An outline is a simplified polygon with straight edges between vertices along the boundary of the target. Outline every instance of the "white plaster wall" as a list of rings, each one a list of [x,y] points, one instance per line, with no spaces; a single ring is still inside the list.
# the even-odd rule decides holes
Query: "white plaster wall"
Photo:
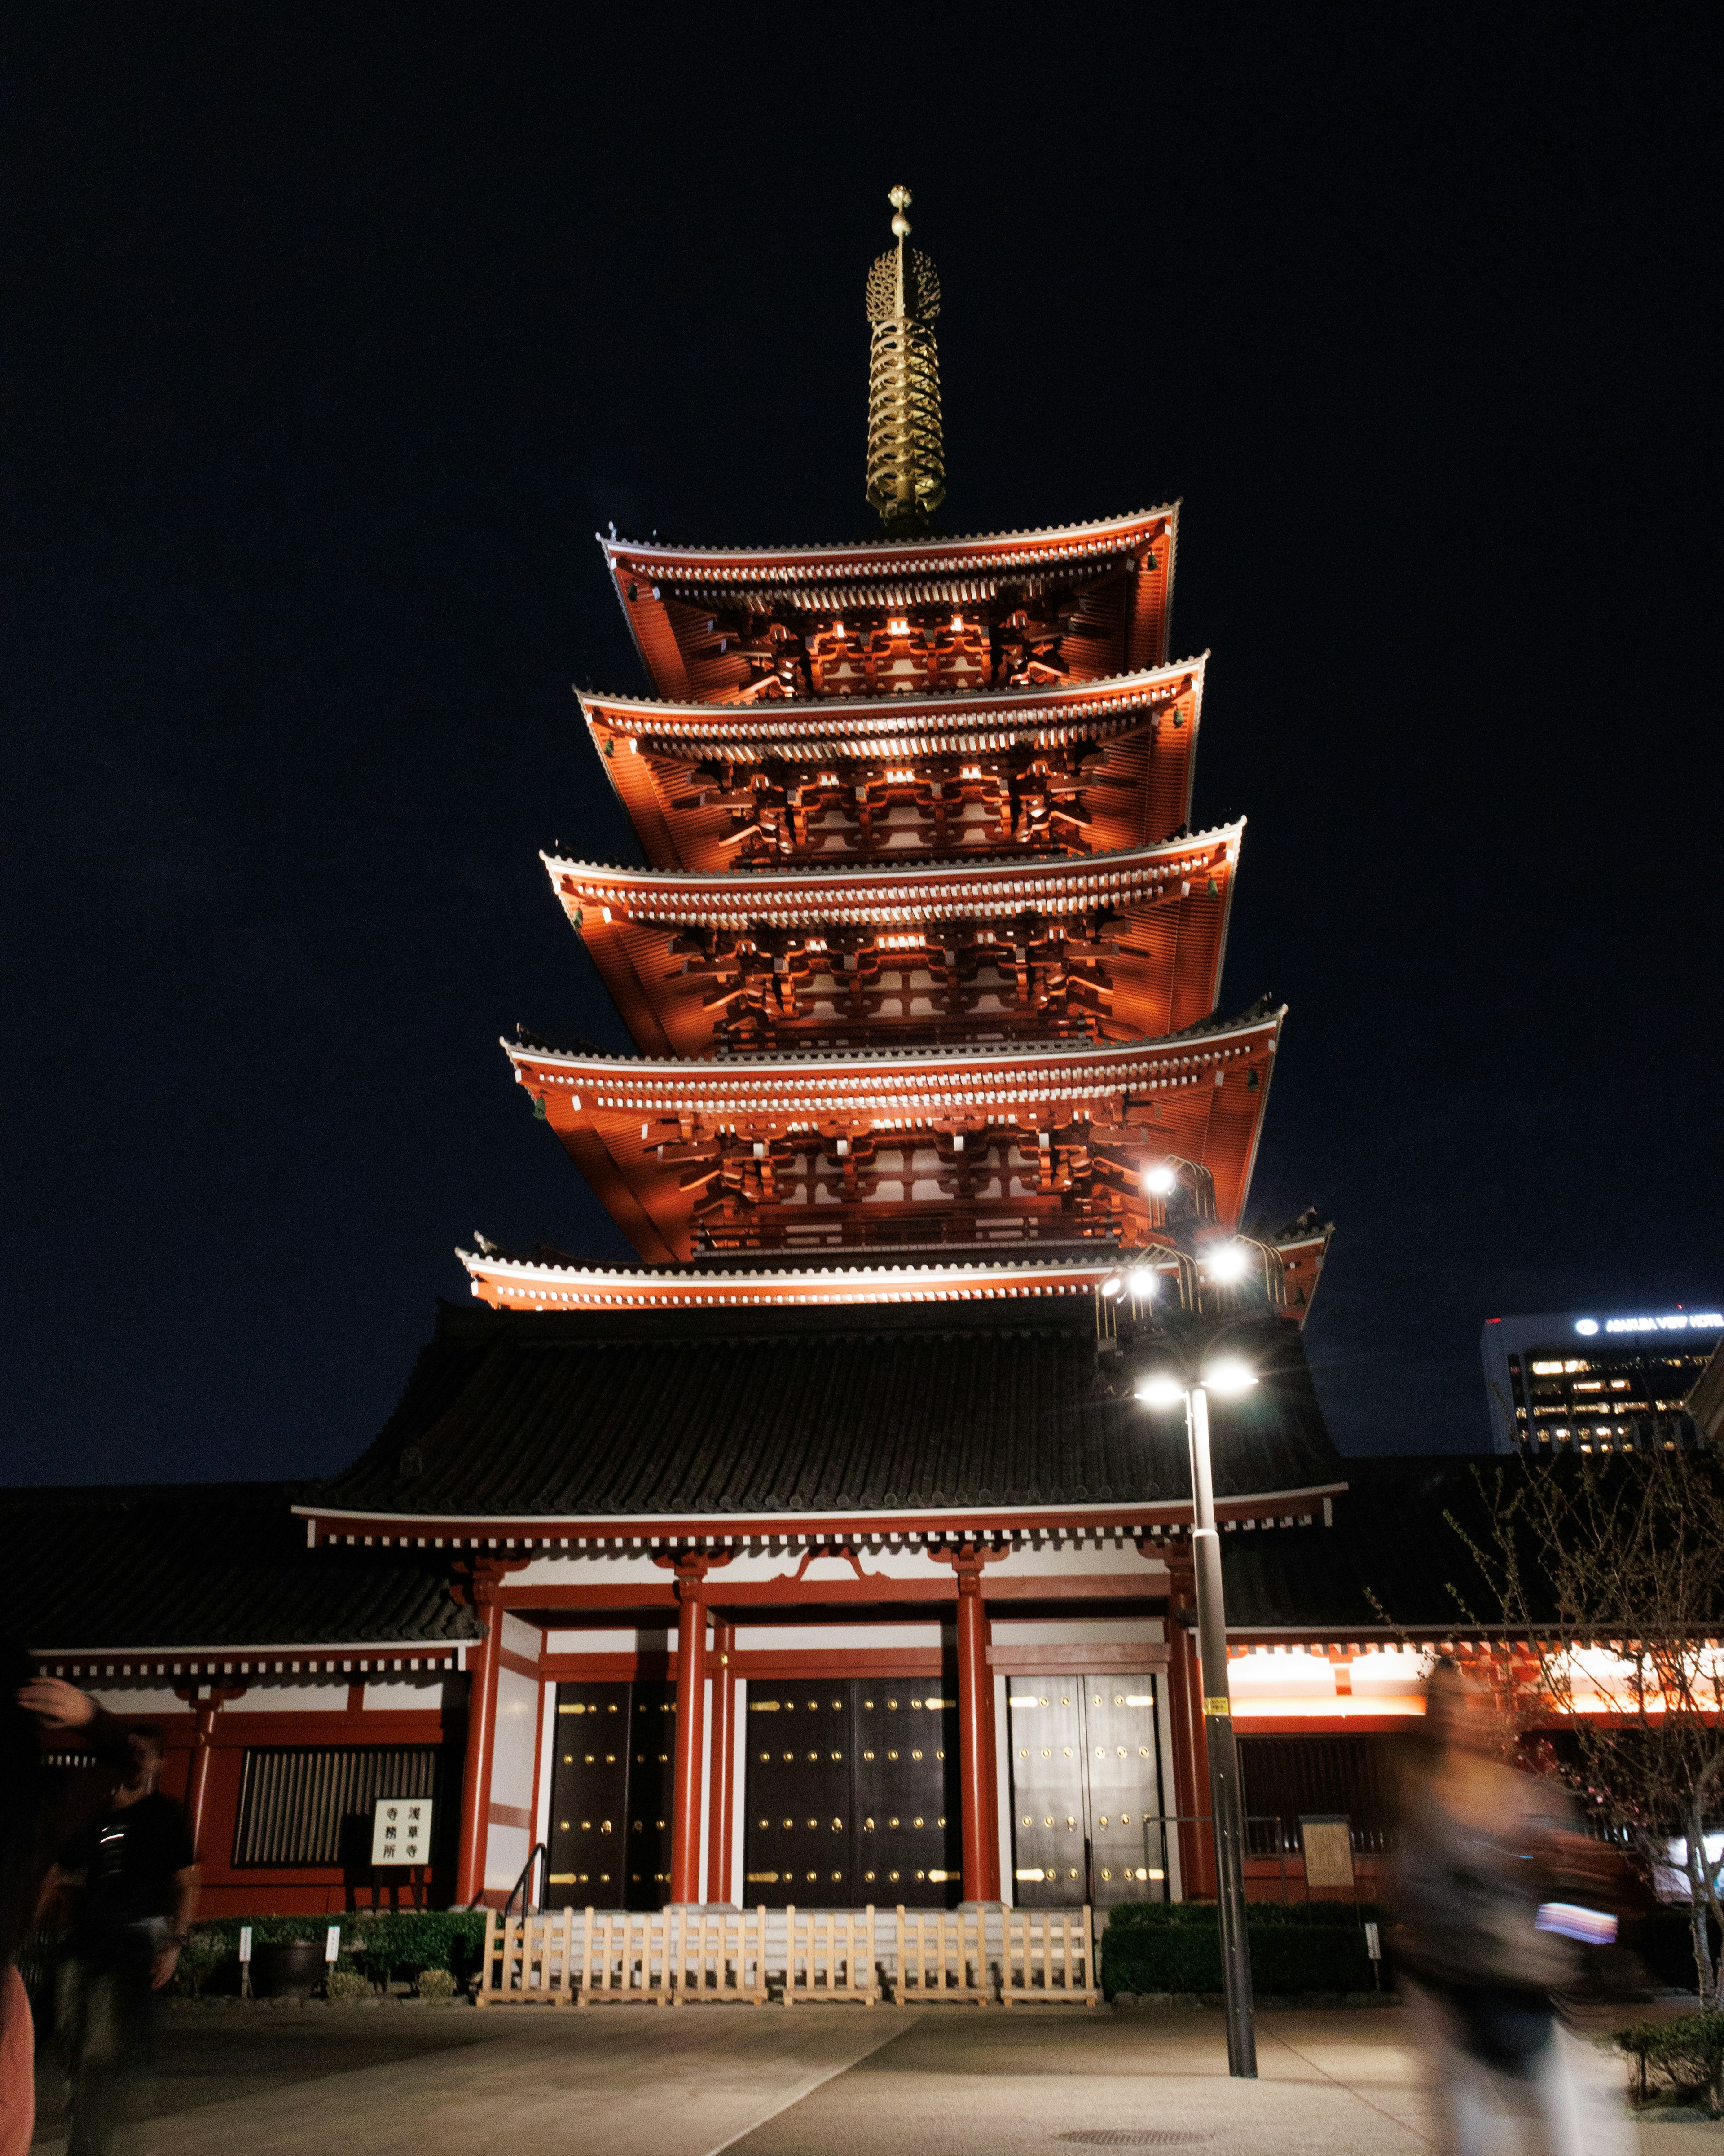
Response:
[[[1015,1647],[1103,1645],[1162,1644],[1166,1635],[1162,1620],[1147,1616],[1123,1615],[1078,1620],[1019,1620],[994,1616],[992,1625],[992,1641],[994,1645]]]
[[[937,1650],[952,1639],[953,1627],[935,1623],[803,1625],[737,1625],[736,1651],[829,1651],[862,1650]]]
[[[1134,1541],[1124,1537],[1089,1541],[1050,1535],[1015,1545],[997,1576],[1059,1578],[1124,1573],[1145,1582],[1147,1594],[1164,1593],[1167,1566],[1161,1559],[1142,1557]],[[620,1553],[590,1551],[536,1556],[518,1573],[510,1575],[512,1586],[667,1584],[668,1573],[654,1556],[668,1553],[645,1549]],[[803,1569],[803,1550],[733,1545],[721,1582],[854,1581],[857,1573],[847,1558],[824,1555],[810,1558]],[[861,1573],[892,1578],[926,1580],[936,1574],[926,1543],[899,1543],[857,1549]],[[846,1528],[846,1532],[866,1533],[864,1528]]]
[[[529,1830],[492,1825],[488,1832],[485,1887],[506,1891],[514,1887],[526,1863],[531,1843]]]
[[[492,1803],[531,1810],[534,1803],[533,1768],[541,1685],[505,1667],[499,1671],[490,1794]]]
[[[109,1712],[123,1720],[142,1720],[189,1712],[189,1702],[178,1698],[171,1686],[131,1686],[110,1683],[97,1687],[88,1687],[90,1697]]]
[[[538,1627],[529,1624],[514,1614],[505,1611],[502,1617],[501,1645],[510,1651],[535,1661],[538,1659],[542,1635]]]
[[[365,1684],[363,1702],[366,1711],[395,1711],[434,1712],[441,1708],[444,1701],[445,1680],[435,1672],[423,1675]],[[251,1697],[249,1694],[244,1704],[249,1709]]]
[[[543,1635],[546,1655],[664,1653],[675,1645],[674,1632],[669,1629],[615,1627],[608,1629],[549,1629]]]

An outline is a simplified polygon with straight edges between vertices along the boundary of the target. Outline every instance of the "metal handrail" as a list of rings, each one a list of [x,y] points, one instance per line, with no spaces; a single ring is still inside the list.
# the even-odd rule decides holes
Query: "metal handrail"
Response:
[[[548,1865],[548,1846],[541,1840],[533,1845],[521,1871],[501,1907],[500,1913],[506,1918],[518,1895],[521,1897],[523,1916],[533,1913],[536,1905],[531,1901],[526,1892],[534,1863],[542,1856]],[[485,1890],[481,1888],[467,1906],[469,1911],[484,1905]]]

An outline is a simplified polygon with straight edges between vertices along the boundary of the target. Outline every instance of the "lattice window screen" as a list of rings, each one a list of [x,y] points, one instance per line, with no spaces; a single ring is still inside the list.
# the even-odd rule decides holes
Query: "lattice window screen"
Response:
[[[233,1859],[233,1866],[333,1866],[341,1861],[343,1825],[355,1817],[365,1822],[364,1843],[369,1847],[369,1817],[378,1797],[437,1797],[440,1752],[434,1745],[413,1747],[249,1748],[245,1754]]]

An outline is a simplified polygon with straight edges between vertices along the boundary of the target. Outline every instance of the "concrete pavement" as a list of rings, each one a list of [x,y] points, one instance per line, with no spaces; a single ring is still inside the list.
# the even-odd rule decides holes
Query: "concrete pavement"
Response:
[[[182,2010],[167,2017],[151,2143],[164,2156],[299,2156],[305,2151],[415,2156],[450,2148],[472,2156],[572,2150],[661,2156],[1075,2156],[1083,2147],[1201,2148],[1207,2156],[1411,2156],[1436,2146],[1408,2017],[1401,2010],[1265,2010],[1259,2016],[1260,2080],[1230,2082],[1219,2014],[1070,2009],[633,2008],[590,2010],[393,2009]],[[1724,2129],[1664,2127],[1642,2133],[1643,2151],[1670,2149],[1673,2133],[1724,2148]],[[44,2110],[36,2147],[40,2156],[62,2156],[64,2122]]]

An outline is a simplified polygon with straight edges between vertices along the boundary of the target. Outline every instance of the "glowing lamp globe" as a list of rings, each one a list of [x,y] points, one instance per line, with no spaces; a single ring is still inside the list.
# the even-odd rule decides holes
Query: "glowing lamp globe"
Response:
[[[1214,1250],[1208,1255],[1206,1262],[1212,1278],[1222,1281],[1238,1280],[1246,1270],[1247,1255],[1243,1247],[1237,1244],[1229,1244]]]
[[[1142,1188],[1146,1195],[1165,1196],[1175,1189],[1178,1181],[1177,1173],[1168,1163],[1163,1163],[1144,1170],[1141,1179]]]
[[[1183,1397],[1183,1389],[1176,1377],[1168,1373],[1157,1373],[1143,1378],[1137,1387],[1135,1397],[1145,1406],[1156,1409],[1164,1409],[1178,1404]]]
[[[1203,1381],[1207,1389],[1220,1397],[1237,1396],[1254,1387],[1258,1381],[1255,1374],[1244,1362],[1236,1358],[1223,1358],[1204,1371]]]

